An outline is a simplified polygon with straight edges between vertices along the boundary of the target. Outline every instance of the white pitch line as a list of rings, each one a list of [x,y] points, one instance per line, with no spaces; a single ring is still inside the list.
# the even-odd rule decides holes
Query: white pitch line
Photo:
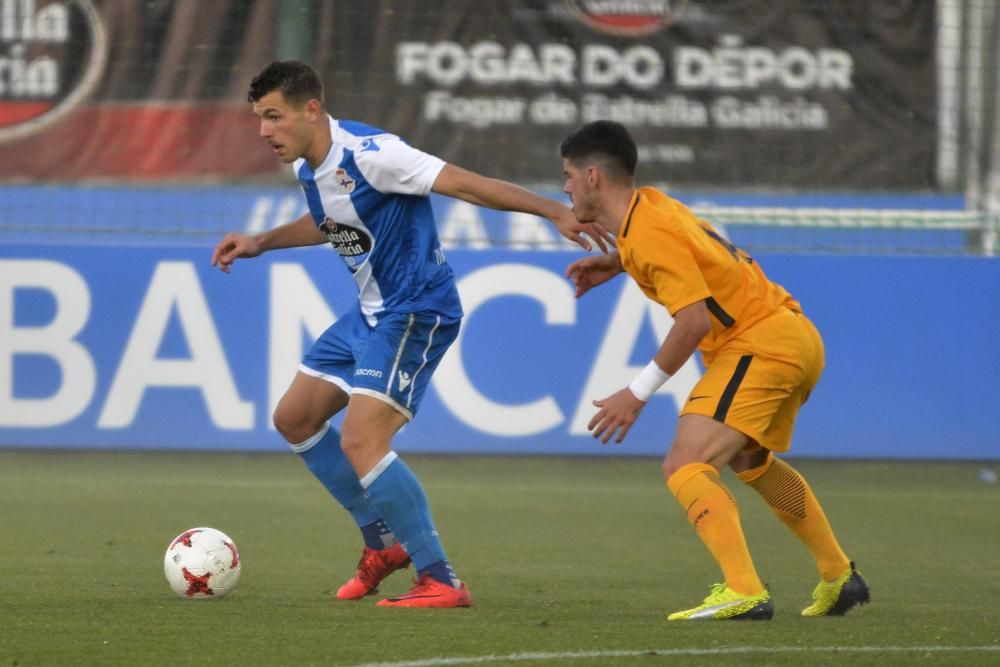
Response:
[[[1000,652],[1000,645],[985,646],[888,646],[884,647],[870,646],[853,647],[839,646],[817,647],[784,646],[770,647],[680,648],[567,652],[531,652],[494,655],[455,657],[439,657],[416,660],[357,664],[353,667],[444,667],[502,662],[519,662],[533,660],[569,660],[595,658],[616,658],[631,657],[727,655],[732,654],[773,653],[919,653],[978,652]]]

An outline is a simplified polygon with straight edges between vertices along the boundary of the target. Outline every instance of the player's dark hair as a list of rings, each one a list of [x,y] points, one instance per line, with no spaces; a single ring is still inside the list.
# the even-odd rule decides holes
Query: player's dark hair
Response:
[[[248,101],[252,103],[259,101],[263,96],[278,89],[287,101],[297,106],[301,105],[312,99],[316,99],[323,103],[324,99],[323,85],[318,75],[313,69],[303,62],[290,60],[291,61],[274,61],[252,79],[248,94]]]
[[[560,147],[560,155],[576,165],[592,162],[599,163],[612,178],[621,182],[631,181],[634,177],[637,160],[637,146],[627,130],[622,124],[613,121],[599,120],[584,125],[564,140]]]

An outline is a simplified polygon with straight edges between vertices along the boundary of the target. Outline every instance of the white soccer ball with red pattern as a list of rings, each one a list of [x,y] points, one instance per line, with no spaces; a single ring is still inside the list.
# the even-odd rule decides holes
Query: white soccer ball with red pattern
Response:
[[[240,578],[241,562],[238,550],[234,542],[221,531],[206,527],[198,527],[183,532],[170,543],[164,558],[164,571],[170,587],[180,596],[187,599],[219,599],[234,589]]]

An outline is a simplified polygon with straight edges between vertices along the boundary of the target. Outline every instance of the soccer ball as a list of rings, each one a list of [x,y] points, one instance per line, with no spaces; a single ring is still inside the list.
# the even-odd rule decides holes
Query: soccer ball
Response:
[[[187,599],[219,599],[234,589],[240,578],[241,562],[236,545],[227,535],[213,528],[197,527],[183,532],[171,541],[164,558],[164,571],[170,587],[180,596]]]

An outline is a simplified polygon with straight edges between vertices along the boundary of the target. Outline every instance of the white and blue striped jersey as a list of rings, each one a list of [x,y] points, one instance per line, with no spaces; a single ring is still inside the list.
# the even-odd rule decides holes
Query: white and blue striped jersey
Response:
[[[411,147],[397,136],[358,122],[331,119],[332,146],[324,162],[315,170],[303,159],[296,160],[293,166],[314,221],[342,258],[358,286],[361,311],[369,325],[375,327],[382,313],[426,312],[456,319],[463,315],[452,270],[445,261],[428,195],[445,162],[438,158]]]

